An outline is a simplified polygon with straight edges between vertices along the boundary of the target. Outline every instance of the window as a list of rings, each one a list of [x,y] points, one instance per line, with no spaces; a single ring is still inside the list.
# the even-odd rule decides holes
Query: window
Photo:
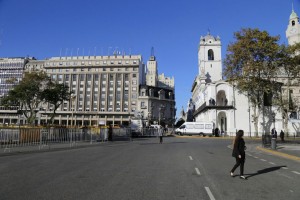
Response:
[[[212,125],[210,124],[205,124],[205,129],[212,129]]]
[[[214,53],[212,49],[209,49],[208,52],[208,60],[214,60]]]
[[[198,129],[203,129],[204,128],[204,124],[195,124],[195,128]]]

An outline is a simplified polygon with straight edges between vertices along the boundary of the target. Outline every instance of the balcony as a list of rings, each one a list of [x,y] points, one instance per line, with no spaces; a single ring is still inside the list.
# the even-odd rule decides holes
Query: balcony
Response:
[[[204,102],[198,109],[194,111],[193,116],[197,115],[208,110],[225,110],[234,109],[234,105],[233,107],[234,102],[230,103],[232,104],[222,105],[218,105],[212,104],[206,105],[206,102]]]

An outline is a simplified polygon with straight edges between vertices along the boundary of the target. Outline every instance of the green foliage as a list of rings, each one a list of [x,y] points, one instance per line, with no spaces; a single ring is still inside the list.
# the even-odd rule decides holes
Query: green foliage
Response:
[[[63,84],[49,82],[47,86],[43,92],[42,93],[42,100],[54,106],[53,113],[51,114],[51,118],[50,120],[52,124],[53,122],[57,108],[62,104],[64,100],[70,100],[71,94],[69,91],[69,87]]]
[[[6,107],[13,106],[19,106],[18,114],[22,114],[26,117],[29,124],[33,124],[36,118],[36,114],[40,107],[42,103],[48,103],[54,106],[53,112],[51,115],[51,122],[53,121],[57,108],[61,105],[64,100],[69,100],[70,96],[69,87],[62,84],[52,82],[51,80],[45,72],[26,72],[21,82],[9,91],[8,95],[1,99],[1,104]]]
[[[264,102],[262,97],[270,95],[265,95],[272,93],[274,98],[276,93],[279,91],[278,84],[275,84],[275,77],[278,70],[278,66],[282,63],[285,57],[282,48],[278,43],[280,36],[271,36],[265,31],[261,31],[257,29],[253,29],[247,28],[235,33],[234,34],[236,41],[228,46],[227,53],[224,63],[225,66],[224,75],[228,80],[238,88],[238,91],[247,95],[252,105],[253,111],[252,119],[253,119],[256,129],[256,133],[258,133],[258,117]]]
[[[236,42],[229,45],[227,50],[227,54],[224,62],[226,69],[225,67],[224,75],[230,80],[235,83],[240,91],[248,93],[250,95],[253,102],[259,103],[262,101],[258,101],[264,92],[268,92],[272,90],[273,86],[272,82],[265,81],[275,76],[278,64],[280,60],[279,54],[280,47],[277,42],[279,41],[279,36],[273,37],[269,35],[266,31],[261,31],[257,29],[243,29],[240,31],[235,33]]]
[[[248,96],[253,108],[253,113],[252,117],[257,131],[259,116],[265,101],[263,101],[264,96],[272,97],[272,105],[276,105],[283,114],[287,125],[288,114],[292,97],[288,96],[289,92],[284,97],[281,88],[283,84],[278,82],[280,77],[286,78],[287,82],[285,85],[287,92],[293,79],[299,77],[300,51],[300,44],[289,46],[278,44],[279,40],[279,36],[272,37],[265,31],[261,31],[257,29],[251,29],[247,28],[235,33],[234,34],[236,41],[228,46],[227,53],[224,63],[225,66],[224,75],[228,80],[238,88],[240,92],[246,94]]]
[[[28,123],[33,124],[36,117],[36,111],[41,101],[41,97],[43,90],[44,87],[50,80],[46,73],[42,72],[26,72],[22,81],[11,90],[9,91],[7,96],[6,96],[2,99],[1,104],[8,107],[9,106],[19,106],[19,110],[23,112],[22,113],[27,119]]]

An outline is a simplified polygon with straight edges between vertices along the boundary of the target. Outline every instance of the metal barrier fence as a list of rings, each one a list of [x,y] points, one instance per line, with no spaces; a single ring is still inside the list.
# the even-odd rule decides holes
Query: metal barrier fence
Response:
[[[135,135],[133,132],[133,136],[144,137],[157,137],[158,135],[158,129],[156,128],[145,128],[141,129],[141,131],[135,133]],[[163,135],[166,135],[169,131],[170,133],[174,130],[172,129],[165,129],[167,130],[163,130]]]
[[[43,128],[7,128],[5,129],[0,129],[0,147],[1,151],[5,152],[18,151],[31,151],[44,149],[57,148],[75,147],[79,145],[86,145],[95,143],[104,142],[108,140],[108,128]],[[113,129],[112,134],[114,140],[129,140],[131,137],[131,129]]]

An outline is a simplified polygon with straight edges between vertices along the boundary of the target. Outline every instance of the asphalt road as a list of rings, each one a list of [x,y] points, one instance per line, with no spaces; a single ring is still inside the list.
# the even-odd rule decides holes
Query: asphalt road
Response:
[[[231,155],[230,140],[211,138],[181,138],[169,137],[164,139],[164,144],[159,144],[158,138],[148,138],[135,140],[131,142],[113,142],[85,148],[38,153],[22,154],[0,157],[0,199],[7,200],[13,199],[28,200],[59,199],[74,200],[91,200],[95,199],[112,200],[202,200],[222,199],[229,200],[240,199],[245,200],[274,199],[300,199],[300,163],[264,153],[255,149],[255,142],[248,145],[245,168],[245,173],[248,179],[243,181],[238,176],[231,178],[229,172],[235,162]],[[238,175],[238,169],[235,174]]]

